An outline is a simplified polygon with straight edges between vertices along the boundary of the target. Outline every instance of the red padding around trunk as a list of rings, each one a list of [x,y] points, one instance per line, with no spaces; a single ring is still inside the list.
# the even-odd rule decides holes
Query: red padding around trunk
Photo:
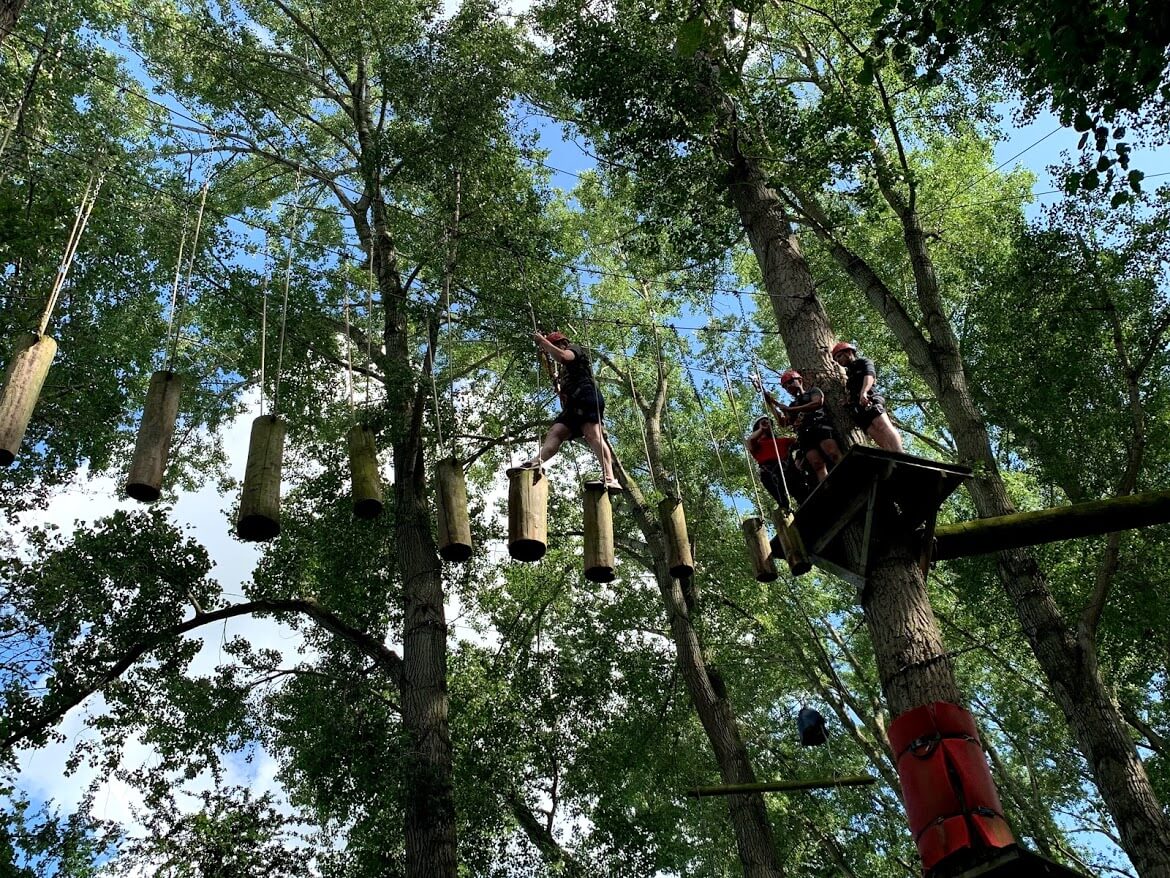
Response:
[[[1003,818],[1001,804],[979,741],[974,720],[970,713],[955,704],[937,702],[903,713],[889,726],[888,735],[895,754],[911,830],[918,845],[925,869],[929,870],[942,859],[961,849],[975,847],[999,848],[1013,844],[1014,840]]]

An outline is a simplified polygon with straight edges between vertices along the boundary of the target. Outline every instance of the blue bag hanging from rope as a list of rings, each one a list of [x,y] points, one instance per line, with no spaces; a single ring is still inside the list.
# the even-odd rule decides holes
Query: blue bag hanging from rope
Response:
[[[799,711],[797,723],[801,746],[818,746],[827,743],[827,732],[824,718],[816,709],[804,707]]]

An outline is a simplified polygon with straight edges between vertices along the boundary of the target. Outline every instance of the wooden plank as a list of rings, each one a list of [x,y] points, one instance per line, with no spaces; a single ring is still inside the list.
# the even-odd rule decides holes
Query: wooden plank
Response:
[[[814,553],[810,553],[810,557],[816,566],[831,573],[848,582],[860,590],[864,588],[865,584],[865,578],[852,571],[845,568],[821,555]]]
[[[870,785],[876,783],[876,778],[866,775],[856,775],[817,779],[762,782],[743,784],[719,785],[693,788],[686,791],[686,795],[691,798],[697,798],[713,796],[724,796],[768,792],[782,792],[821,789],[834,787]]]
[[[1125,530],[1170,523],[1170,490],[1126,496],[1054,508],[974,520],[940,526],[935,531],[934,560],[944,560]]]

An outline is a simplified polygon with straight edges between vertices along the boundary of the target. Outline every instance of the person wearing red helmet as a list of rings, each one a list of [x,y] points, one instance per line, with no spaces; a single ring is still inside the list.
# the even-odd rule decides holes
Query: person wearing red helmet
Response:
[[[563,409],[551,426],[536,457],[524,463],[522,467],[535,469],[556,455],[564,441],[582,437],[597,456],[602,469],[602,480],[610,491],[621,491],[621,486],[614,476],[612,453],[605,438],[602,425],[605,402],[595,382],[588,353],[583,347],[571,343],[563,333],[553,331],[546,336],[534,331],[533,338],[538,347],[557,367],[554,381]]]
[[[816,386],[806,391],[803,386],[803,377],[794,369],[788,369],[781,375],[781,385],[793,398],[791,404],[778,406],[795,426],[799,445],[804,454],[807,467],[811,468],[819,482],[824,480],[828,474],[827,462],[835,464],[841,460],[842,454],[835,432],[827,420],[824,404],[824,393]]]
[[[772,418],[765,415],[757,418],[746,441],[749,453],[757,465],[761,484],[782,509],[791,510],[794,501],[802,502],[809,492],[803,473],[793,458],[798,441],[791,433],[781,434],[774,426]],[[780,426],[787,426],[788,421],[785,415],[777,410],[777,405],[769,393],[764,391],[765,400]]]
[[[846,371],[846,390],[849,412],[855,424],[868,435],[880,449],[901,453],[903,449],[901,437],[890,420],[884,407],[884,399],[876,391],[876,369],[872,360],[858,356],[856,348],[848,342],[840,341],[831,350],[832,358]]]

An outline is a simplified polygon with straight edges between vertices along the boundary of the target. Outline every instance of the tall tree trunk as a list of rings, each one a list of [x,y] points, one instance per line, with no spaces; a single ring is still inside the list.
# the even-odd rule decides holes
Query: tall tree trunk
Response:
[[[704,657],[700,638],[691,620],[680,582],[670,575],[662,532],[653,512],[620,461],[615,459],[615,466],[624,485],[636,520],[650,549],[654,564],[654,573],[665,607],[680,673],[710,744],[724,784],[752,784],[757,780],[738,728],[736,716],[718,671]],[[762,793],[728,796],[728,807],[745,878],[778,878],[785,873],[777,857],[772,830]]]
[[[1093,632],[1067,624],[1032,551],[1016,549],[997,554],[997,570],[1027,637],[1115,823],[1122,845],[1142,878],[1170,878],[1170,821],[1153,789],[1119,709],[1100,673]],[[943,308],[932,261],[917,214],[886,187],[886,197],[902,222],[907,251],[914,271],[917,298],[929,336],[922,332],[904,307],[863,259],[850,251],[820,223],[822,234],[833,256],[895,333],[912,366],[935,394],[955,442],[961,461],[977,472],[967,488],[981,518],[1015,513],[993,453],[987,428],[971,394],[957,338]],[[815,219],[819,212],[815,204],[808,204],[808,213]]]
[[[402,719],[409,740],[408,763],[405,767],[407,792],[405,822],[406,878],[457,878],[456,834],[453,789],[453,764],[448,715],[447,674],[447,632],[440,562],[433,536],[426,487],[422,415],[427,375],[418,376],[410,358],[409,328],[404,308],[405,296],[393,243],[387,232],[385,209],[373,180],[373,224],[357,230],[365,243],[372,234],[374,269],[385,314],[383,364],[388,386],[387,414],[392,438],[394,473],[394,562],[401,578],[403,618],[403,647],[401,685]],[[429,354],[423,372],[432,368]]]
[[[736,715],[718,671],[705,657],[699,635],[692,622],[681,582],[670,574],[664,535],[654,510],[649,506],[639,487],[615,455],[615,470],[624,487],[636,522],[650,551],[654,574],[666,612],[680,673],[710,744],[724,784],[751,784],[757,780],[739,730]],[[778,878],[786,873],[777,856],[772,829],[763,795],[755,793],[728,796],[728,809],[745,878]],[[628,375],[624,375],[644,422],[649,466],[654,480],[663,485],[666,474],[662,454],[662,417],[667,398],[665,373],[660,366],[653,400],[648,402],[639,393]],[[606,363],[613,369],[620,372],[614,364]]]
[[[759,168],[732,143],[725,150],[732,167],[729,177],[732,198],[759,263],[778,327],[794,368],[809,375],[826,393],[827,404],[838,425],[848,424],[840,369],[831,363],[829,352],[835,338],[794,232],[777,194],[769,188]],[[876,550],[860,600],[872,641],[884,696],[894,718],[913,708],[939,701],[963,705],[932,609],[910,534],[901,539],[893,539],[884,545],[871,547]],[[861,548],[860,526],[854,525],[842,532],[850,552],[856,554]],[[960,867],[954,857],[941,861],[935,875],[955,874]]]
[[[18,19],[25,4],[26,0],[0,0],[0,46],[8,36],[15,28]]]

